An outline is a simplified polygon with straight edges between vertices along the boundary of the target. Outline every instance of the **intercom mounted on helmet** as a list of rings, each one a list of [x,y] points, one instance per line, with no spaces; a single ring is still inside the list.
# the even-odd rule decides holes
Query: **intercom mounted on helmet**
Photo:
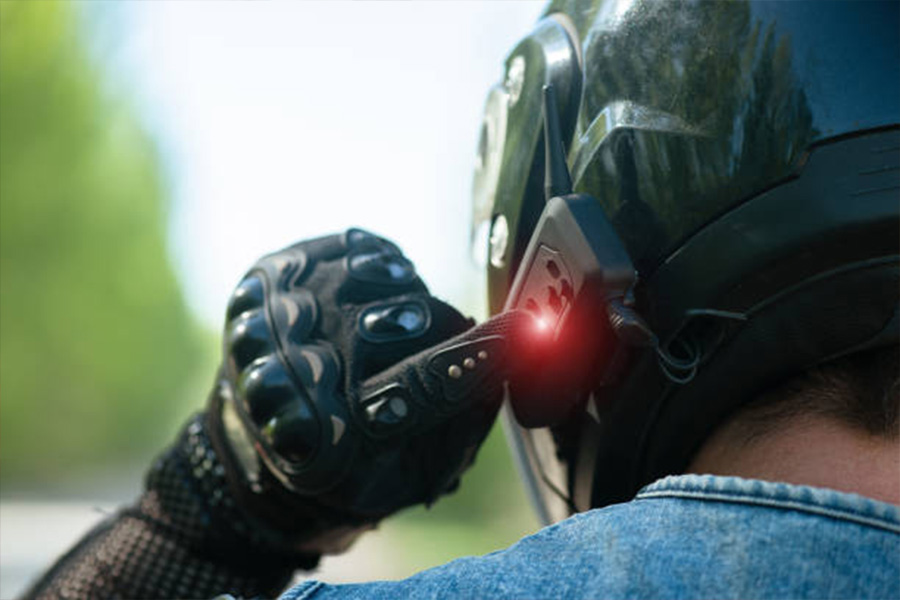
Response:
[[[560,93],[560,136],[575,190],[610,227],[634,267],[635,283],[620,301],[598,300],[592,318],[610,328],[609,306],[625,305],[638,341],[649,332],[655,344],[631,344],[627,369],[580,395],[566,417],[548,427],[525,429],[508,413],[508,433],[542,520],[552,522],[572,512],[629,498],[642,484],[684,468],[697,446],[721,420],[766,387],[823,361],[873,345],[897,343],[898,269],[900,250],[900,52],[898,3],[672,2],[559,0],[551,3],[537,30],[510,53],[505,80],[523,82],[515,88],[516,104],[530,107],[528,115],[508,110],[491,190],[481,195],[493,199],[482,221],[494,224],[494,259],[487,266],[492,312],[520,302],[527,272],[542,264],[552,279],[551,255],[535,240],[547,235],[546,221],[562,222],[559,201],[544,202],[539,101],[543,85],[555,83],[538,61],[517,61],[524,47],[532,55],[557,56],[553,73],[583,73],[578,98]],[[568,36],[569,51],[553,53],[546,43],[548,31]],[[572,232],[591,229],[578,223]]]

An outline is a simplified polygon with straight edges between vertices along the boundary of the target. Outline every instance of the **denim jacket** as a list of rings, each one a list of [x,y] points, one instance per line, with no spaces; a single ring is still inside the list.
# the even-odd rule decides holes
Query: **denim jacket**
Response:
[[[374,598],[830,598],[900,598],[900,511],[896,506],[855,495],[825,489],[709,475],[684,475],[664,478],[642,489],[633,501],[575,515],[523,539],[509,548],[483,556],[462,558],[402,580],[340,585],[307,580],[284,593],[282,600]]]

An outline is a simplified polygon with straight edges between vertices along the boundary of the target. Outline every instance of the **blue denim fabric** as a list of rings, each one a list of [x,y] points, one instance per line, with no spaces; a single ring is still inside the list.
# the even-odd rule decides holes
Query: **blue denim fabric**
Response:
[[[479,557],[462,558],[401,581],[343,585],[306,581],[284,593],[282,600],[376,598],[744,598],[900,598],[900,511],[898,507],[852,494],[786,484],[704,475],[684,475],[665,478],[644,488],[633,501],[579,514],[527,537],[507,549]]]

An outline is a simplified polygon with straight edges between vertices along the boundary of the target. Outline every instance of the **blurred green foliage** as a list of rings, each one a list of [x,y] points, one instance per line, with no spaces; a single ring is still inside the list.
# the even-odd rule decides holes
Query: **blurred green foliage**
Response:
[[[0,358],[2,482],[47,482],[86,464],[101,467],[147,454],[172,434],[173,413],[185,414],[185,386],[203,359],[199,332],[182,299],[165,247],[165,187],[154,147],[133,116],[128,104],[104,95],[100,70],[86,54],[75,6],[65,2],[0,1]]]

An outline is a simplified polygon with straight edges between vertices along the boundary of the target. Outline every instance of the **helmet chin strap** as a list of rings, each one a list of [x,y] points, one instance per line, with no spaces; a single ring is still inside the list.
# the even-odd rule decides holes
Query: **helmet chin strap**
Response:
[[[545,148],[545,201],[549,201],[551,198],[565,196],[572,193],[572,183],[566,160],[565,149],[563,143],[555,90],[552,85],[544,85],[543,90],[543,101]]]

